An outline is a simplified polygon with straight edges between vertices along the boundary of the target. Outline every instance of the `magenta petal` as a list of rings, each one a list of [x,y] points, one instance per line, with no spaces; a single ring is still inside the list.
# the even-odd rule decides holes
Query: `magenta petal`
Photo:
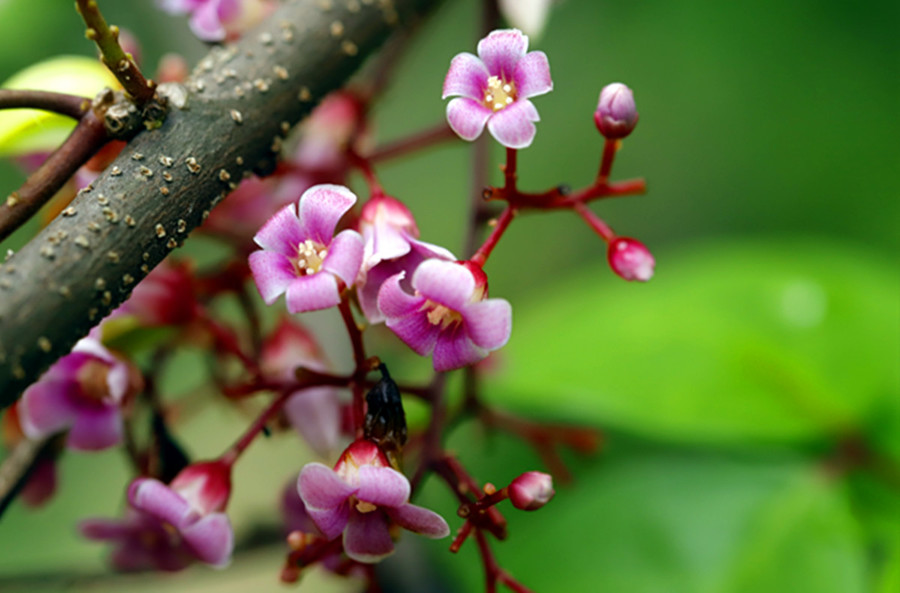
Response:
[[[378,307],[385,316],[391,318],[401,317],[412,314],[417,311],[424,302],[424,298],[419,296],[415,296],[408,293],[402,288],[401,283],[405,275],[403,272],[392,276],[383,282],[378,294]]]
[[[340,434],[341,420],[341,406],[337,394],[333,388],[325,387],[304,389],[290,397],[284,406],[284,412],[292,426],[298,430],[303,437],[316,452],[324,455],[336,448]]]
[[[315,509],[307,506],[307,514],[321,533],[329,540],[334,539],[343,532],[347,524],[350,513],[349,503],[346,502],[336,507],[327,509]]]
[[[351,558],[361,563],[376,563],[394,552],[394,547],[388,529],[388,525],[385,515],[380,512],[376,511],[367,513],[352,512],[345,531],[343,541],[345,553]]]
[[[128,500],[137,509],[149,514],[158,519],[179,528],[192,513],[189,503],[183,498],[161,482],[155,479],[145,478],[138,478],[132,482],[128,490]]]
[[[463,312],[466,325],[466,332],[476,345],[487,350],[495,350],[505,345],[509,339],[511,331],[511,305],[505,299],[487,299],[468,306]]]
[[[533,104],[528,99],[519,99],[507,107],[497,112],[488,122],[488,130],[495,139],[503,145],[509,148],[521,149],[530,146],[536,133],[536,128],[532,122],[539,121],[539,116]]]
[[[116,445],[122,441],[123,435],[123,424],[120,407],[114,405],[98,407],[85,407],[79,410],[67,438],[67,446],[73,450],[92,451],[101,450]]]
[[[298,480],[298,490],[308,510],[313,509],[332,509],[342,504],[348,497],[356,492],[356,488],[346,483],[330,468],[320,463],[308,463],[301,471]]]
[[[430,259],[421,263],[416,270],[412,279],[412,286],[426,298],[457,311],[461,310],[468,304],[472,297],[475,289],[475,281],[471,272],[457,263],[434,259]]]
[[[366,271],[382,261],[396,259],[406,255],[410,252],[411,247],[407,232],[389,224],[375,224],[364,232],[365,250],[365,265]]]
[[[228,518],[224,513],[212,513],[203,517],[194,523],[181,528],[181,533],[185,541],[200,560],[217,568],[224,568],[230,564],[234,543],[234,534]]]
[[[304,237],[312,240],[322,245],[327,245],[331,242],[334,231],[341,217],[356,203],[357,197],[347,187],[329,184],[320,184],[312,187],[305,191],[299,202],[299,218],[302,225]]]
[[[260,250],[251,253],[248,260],[250,269],[259,292],[266,304],[272,304],[288,287],[298,276],[291,261],[279,252]]]
[[[446,114],[449,125],[463,140],[472,141],[479,137],[493,112],[478,101],[467,98],[457,97],[449,102],[446,109]]]
[[[513,76],[517,62],[525,56],[528,46],[528,38],[515,28],[505,30],[495,30],[486,37],[479,41],[477,48],[478,55],[484,63],[491,75],[499,76],[506,80],[511,80]]]
[[[396,507],[404,504],[408,501],[410,494],[410,484],[406,477],[401,473],[391,468],[365,465],[359,468],[359,489],[356,495],[360,500],[381,506]]]
[[[336,277],[330,273],[321,271],[309,276],[297,277],[288,287],[286,297],[287,308],[290,313],[299,313],[330,308],[340,303],[340,297]]]
[[[264,224],[254,237],[254,241],[261,247],[266,250],[278,253],[289,258],[297,256],[297,247],[307,237],[302,234],[302,229],[293,204],[288,204],[282,208]]]
[[[78,388],[73,381],[63,379],[54,381],[40,380],[27,389],[22,398],[19,410],[19,417],[23,430],[28,437],[34,439],[42,438],[60,431],[74,422],[77,411],[72,405],[69,394]]]
[[[430,323],[425,313],[414,313],[406,316],[394,318],[388,317],[385,323],[403,342],[419,355],[426,356],[432,352],[439,335],[439,326]]]
[[[485,350],[476,346],[466,334],[461,325],[449,330],[439,333],[433,352],[433,366],[435,370],[440,372],[452,370],[464,367],[484,359],[488,355]]]
[[[405,529],[435,539],[446,537],[450,531],[447,522],[438,514],[428,509],[407,503],[396,508],[385,509],[391,519]]]
[[[354,284],[363,260],[364,245],[361,235],[355,231],[345,230],[334,237],[328,248],[328,252],[322,263],[322,271],[329,272],[342,280],[346,286],[350,286]]]
[[[78,531],[87,539],[103,541],[108,540],[115,540],[122,539],[131,534],[134,530],[133,526],[119,519],[90,518],[82,521],[78,524]]]
[[[458,95],[479,101],[483,100],[484,91],[488,79],[490,75],[485,65],[479,58],[472,54],[465,52],[457,55],[453,58],[443,86],[442,98]]]
[[[516,65],[513,78],[519,98],[523,99],[548,93],[553,87],[548,60],[545,52],[536,51],[526,54]]]
[[[218,12],[218,2],[214,0],[208,0],[199,7],[193,14],[190,20],[190,27],[194,34],[200,39],[206,41],[221,41],[225,39],[225,30],[220,20]]]

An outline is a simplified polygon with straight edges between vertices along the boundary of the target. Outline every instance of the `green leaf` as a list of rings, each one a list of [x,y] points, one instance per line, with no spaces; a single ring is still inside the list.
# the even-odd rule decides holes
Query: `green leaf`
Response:
[[[859,429],[873,417],[900,413],[900,364],[900,308],[896,305],[900,290],[895,269],[865,251],[826,242],[771,240],[741,243],[705,243],[683,253],[658,257],[657,275],[648,285],[626,284],[600,269],[554,284],[528,304],[516,303],[514,332],[506,351],[508,372],[491,380],[486,390],[492,400],[603,424],[652,437],[687,442],[799,441]]]
[[[2,86],[11,89],[28,89],[60,92],[92,98],[105,87],[119,88],[118,82],[99,60],[78,56],[62,56],[38,63],[23,70],[8,79]],[[75,124],[73,119],[44,111],[29,109],[0,110],[0,157],[15,156],[54,149],[64,140]]]
[[[509,521],[509,540],[491,543],[501,566],[533,591],[582,591],[648,593],[788,593],[811,591],[818,593],[862,593],[866,588],[866,550],[838,482],[792,456],[754,458],[619,445],[618,449],[578,470],[575,487],[557,486],[555,499],[535,513],[521,513],[504,504],[500,508]],[[466,542],[459,557],[434,553],[447,572],[458,576],[460,591],[482,591],[482,573],[473,542]],[[479,457],[470,431],[453,439],[468,455]]]

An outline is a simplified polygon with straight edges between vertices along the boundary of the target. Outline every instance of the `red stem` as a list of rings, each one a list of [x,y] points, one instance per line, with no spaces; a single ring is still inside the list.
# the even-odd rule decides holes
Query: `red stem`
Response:
[[[597,216],[582,202],[575,202],[572,207],[587,223],[602,239],[608,243],[615,239],[616,235],[612,229],[602,220]]]
[[[33,108],[60,114],[79,120],[83,117],[90,107],[91,103],[90,99],[74,95],[46,91],[34,90],[0,89],[0,109]]]
[[[357,437],[362,436],[365,419],[365,401],[364,397],[365,377],[371,367],[367,362],[361,330],[354,317],[346,294],[339,304],[339,309],[351,342],[354,358],[355,367],[352,384],[353,400],[353,424],[356,429]]]
[[[504,191],[509,195],[514,195],[517,191],[516,187],[517,177],[517,149],[506,148],[507,163],[504,167]]]
[[[236,441],[234,445],[221,456],[220,460],[227,465],[232,465],[250,444],[263,430],[269,422],[281,409],[288,399],[296,393],[294,390],[285,390],[259,415],[241,437]]]
[[[503,212],[497,222],[490,235],[471,258],[471,261],[481,266],[485,264],[492,251],[509,226],[516,214],[516,209],[510,204]],[[515,183],[513,175],[513,184]]]
[[[597,184],[605,184],[608,180],[612,167],[615,155],[620,144],[620,140],[606,139],[605,142],[600,165],[597,177]]]
[[[458,138],[456,134],[446,123],[446,121],[438,125],[415,133],[407,137],[393,141],[375,149],[366,159],[371,164],[399,157],[440,143]]]
[[[370,197],[384,196],[384,191],[374,172],[371,161],[361,156],[354,151],[350,150],[348,154],[349,159],[354,166],[358,168],[364,177],[369,188]]]

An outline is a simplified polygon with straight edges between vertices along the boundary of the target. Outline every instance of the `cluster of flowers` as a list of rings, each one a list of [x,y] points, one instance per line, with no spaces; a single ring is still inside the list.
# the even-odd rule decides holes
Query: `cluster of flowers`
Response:
[[[508,343],[513,313],[509,301],[488,297],[488,280],[483,268],[491,249],[483,248],[469,260],[458,260],[448,249],[422,241],[415,219],[407,206],[371,183],[369,199],[357,209],[358,197],[342,183],[365,142],[361,102],[350,93],[340,92],[325,100],[307,124],[298,151],[279,170],[277,185],[265,180],[248,180],[211,215],[204,231],[230,240],[246,258],[217,288],[239,286],[251,276],[264,302],[270,306],[284,294],[287,313],[294,314],[349,305],[351,295],[369,324],[383,324],[417,354],[430,357],[436,372],[472,366]],[[29,388],[17,408],[20,428],[27,437],[43,439],[66,430],[69,449],[100,450],[123,442],[123,418],[143,387],[138,367],[102,344],[103,328],[122,318],[136,319],[141,327],[176,326],[183,336],[214,343],[217,354],[238,356],[261,387],[286,392],[274,405],[319,453],[329,455],[349,431],[353,439],[332,468],[320,463],[306,464],[284,498],[296,550],[318,541],[342,541],[335,551],[359,563],[377,562],[392,552],[396,526],[436,539],[449,535],[449,524],[437,513],[410,503],[411,486],[388,451],[354,427],[345,431],[344,406],[335,386],[297,384],[295,368],[324,372],[328,369],[313,337],[288,317],[263,341],[258,360],[247,360],[233,336],[218,325],[200,303],[198,282],[190,266],[170,262],[147,276],[126,303]],[[178,570],[197,560],[219,567],[229,564],[235,539],[225,510],[231,493],[231,469],[241,452],[265,425],[265,415],[219,459],[186,465],[169,480],[143,475],[130,484],[124,518],[86,520],[81,527],[85,537],[114,543],[113,563],[120,569]],[[528,50],[528,38],[518,30],[499,30],[478,42],[477,55],[462,53],[453,59],[443,87],[448,125],[464,140],[476,140],[485,130],[510,151],[529,147],[535,138],[538,113],[530,99],[553,90],[546,54]],[[191,25],[203,39],[222,39],[228,35],[228,25],[254,3],[265,13],[265,2],[164,0],[165,9],[192,13]],[[610,151],[635,128],[637,114],[631,90],[618,82],[603,89],[593,118]],[[624,279],[647,281],[653,273],[653,257],[634,239],[617,237],[602,224],[611,268]],[[528,471],[500,491],[494,490],[487,499],[491,505],[507,498],[520,510],[537,510],[554,496],[550,475]],[[518,205],[514,191],[505,197],[512,212]],[[602,172],[592,190],[608,187]],[[260,249],[247,249],[250,237]]]

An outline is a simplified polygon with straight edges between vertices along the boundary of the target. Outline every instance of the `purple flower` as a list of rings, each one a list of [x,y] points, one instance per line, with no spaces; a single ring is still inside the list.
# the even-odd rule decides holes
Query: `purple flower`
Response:
[[[353,284],[361,266],[363,255],[363,240],[356,231],[345,230],[333,237],[339,219],[355,204],[357,197],[346,187],[334,185],[317,185],[304,192],[299,201],[299,215],[293,204],[284,207],[271,218],[253,238],[262,249],[249,256],[249,264],[258,289],[264,301],[269,305],[285,292],[288,312],[295,313],[323,309],[335,306],[340,302],[340,282],[349,287]]]
[[[147,570],[176,571],[184,569],[194,561],[195,557],[183,539],[173,530],[153,516],[128,507],[122,519],[93,518],[82,521],[79,525],[79,530],[84,537],[91,540],[113,544],[110,562],[117,570],[130,572]]]
[[[400,201],[388,196],[378,196],[369,200],[362,209],[359,225],[365,245],[363,266],[357,282],[357,294],[361,309],[370,323],[380,323],[386,319],[377,306],[378,293],[385,279],[404,271],[407,278],[411,277],[417,266],[426,259],[435,258],[454,261],[456,257],[444,248],[417,240],[419,234],[413,215]],[[411,292],[407,280],[404,287]]]
[[[602,135],[609,139],[620,139],[629,135],[635,127],[638,120],[638,116],[632,90],[622,83],[611,83],[602,89],[594,115],[595,124]]]
[[[420,264],[412,276],[411,285],[412,293],[405,290],[402,284],[405,275],[399,273],[385,281],[378,295],[378,306],[386,318],[386,325],[417,353],[423,356],[433,354],[433,366],[436,371],[446,371],[473,364],[485,358],[489,352],[501,348],[508,341],[511,330],[511,306],[504,299],[486,299],[487,279],[480,267],[468,262],[450,262],[432,259]]]
[[[133,481],[128,490],[128,500],[136,510],[154,519],[172,533],[177,534],[193,557],[221,569],[230,563],[234,542],[233,532],[228,518],[223,512],[231,492],[230,465],[216,461],[194,464],[181,471],[168,486],[153,478],[139,478]]]
[[[609,243],[607,254],[609,263],[614,272],[625,280],[646,282],[652,278],[654,272],[655,260],[650,252],[644,244],[632,238],[619,237]]]
[[[539,121],[538,112],[529,98],[547,93],[553,88],[547,56],[541,51],[527,52],[528,38],[516,29],[494,31],[478,43],[476,56],[463,52],[454,57],[443,85],[443,98],[459,95],[447,104],[447,117],[450,127],[463,139],[471,141],[479,137],[485,126],[498,142],[509,148],[524,148],[530,145],[536,133],[534,122]]]
[[[290,423],[317,453],[324,455],[335,452],[341,435],[341,403],[336,388],[323,386],[300,389],[287,400],[283,408],[284,414]],[[266,376],[277,382],[283,381],[288,384],[295,382],[295,370],[299,367],[321,372],[329,371],[322,352],[312,336],[302,325],[284,318],[266,340],[262,347],[260,364]]]
[[[342,534],[344,551],[351,559],[365,563],[374,563],[391,554],[394,548],[389,525],[395,523],[408,530],[433,538],[443,538],[449,534],[449,527],[444,519],[432,511],[409,503],[410,485],[405,476],[391,467],[383,452],[372,442],[360,439],[349,446],[333,469],[318,463],[307,464],[301,472],[298,481],[298,489],[309,516],[324,536],[330,540]]]
[[[24,433],[30,438],[39,439],[69,428],[67,447],[77,450],[98,450],[117,445],[123,437],[122,406],[131,390],[130,382],[133,375],[128,364],[116,358],[96,339],[89,336],[77,342],[71,353],[61,358],[34,384],[25,391],[19,409],[19,417]]]
[[[167,12],[174,14],[191,14],[190,25],[191,29],[198,38],[205,41],[222,41],[250,27],[269,11],[269,2],[258,0],[157,0],[158,5]]]

